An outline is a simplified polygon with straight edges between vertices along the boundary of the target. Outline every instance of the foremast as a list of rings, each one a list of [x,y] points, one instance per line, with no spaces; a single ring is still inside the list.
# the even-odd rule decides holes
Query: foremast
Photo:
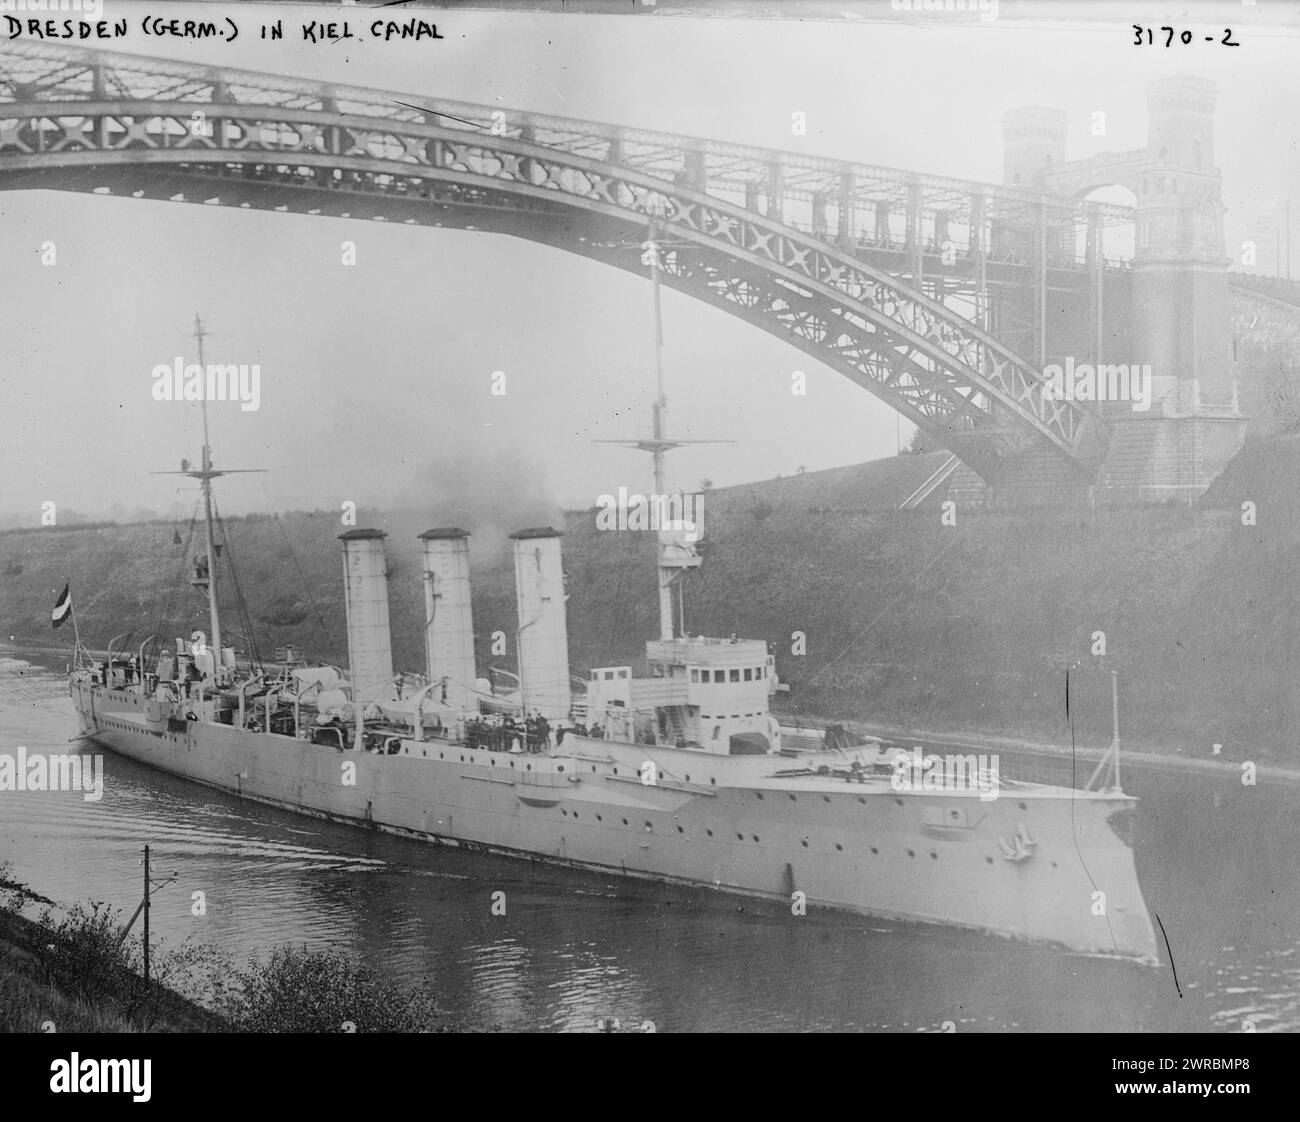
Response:
[[[203,380],[199,399],[202,417],[203,441],[200,467],[196,470],[190,467],[190,461],[182,459],[180,471],[155,473],[184,475],[200,482],[204,514],[205,571],[200,571],[190,583],[204,589],[208,598],[209,608],[213,686],[223,685],[227,676],[223,665],[219,594],[218,558],[219,552],[215,534],[212,481],[225,475],[236,473],[257,473],[263,469],[238,469],[216,470],[213,465],[207,405],[207,368],[204,340],[208,335],[200,316],[196,311],[193,332],[197,345],[199,378]]]
[[[203,428],[203,440],[201,470],[189,474],[200,481],[203,498],[205,529],[205,542],[208,572],[207,592],[210,612],[211,642],[214,660],[214,679],[219,682],[221,675],[221,641],[218,573],[214,535],[211,480],[223,473],[213,472],[212,464],[206,394],[200,396]],[[196,311],[194,331],[200,368],[206,373],[204,340],[207,334],[200,317]]]

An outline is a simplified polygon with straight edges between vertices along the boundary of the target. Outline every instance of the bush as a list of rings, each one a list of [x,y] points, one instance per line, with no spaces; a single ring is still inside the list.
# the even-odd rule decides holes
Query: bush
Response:
[[[114,909],[102,902],[92,902],[88,909],[78,902],[63,919],[56,921],[48,906],[38,919],[43,941],[39,951],[46,982],[81,1001],[97,1003],[110,996],[120,983],[120,975],[129,968],[128,949],[121,940],[122,928]]]
[[[33,902],[52,906],[53,901],[35,892],[27,885],[13,879],[13,868],[11,860],[0,861],[0,912],[19,914],[28,904]]]
[[[77,1001],[116,1012],[147,1031],[164,1015],[175,1011],[176,993],[183,989],[191,1000],[212,1005],[226,999],[230,962],[222,952],[189,938],[176,949],[151,941],[149,984],[143,977],[143,943],[139,933],[128,937],[119,911],[102,902],[92,902],[89,907],[78,903],[57,921],[48,905],[36,920],[39,930],[38,958],[47,983]]]
[[[255,960],[248,970],[237,975],[235,988],[239,991],[226,1013],[235,1032],[313,1033],[360,1032],[429,1032],[442,1028],[433,1000],[421,986],[408,992],[376,977],[369,967],[357,964],[339,952],[301,949],[287,945],[275,948],[266,962]]]
[[[262,622],[275,627],[290,627],[298,625],[306,619],[309,613],[306,606],[294,598],[282,595],[271,601],[259,616]]]

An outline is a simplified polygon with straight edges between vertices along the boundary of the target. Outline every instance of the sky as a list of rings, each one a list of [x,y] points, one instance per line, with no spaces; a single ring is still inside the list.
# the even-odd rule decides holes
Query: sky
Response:
[[[198,406],[153,400],[153,367],[194,358],[191,322],[198,310],[210,331],[207,361],[260,365],[261,407],[210,406],[217,466],[268,469],[222,482],[225,511],[337,508],[344,502],[438,506],[459,488],[586,507],[619,487],[649,488],[646,456],[596,442],[644,432],[653,391],[651,293],[648,281],[551,248],[497,235],[60,192],[0,192],[0,437],[0,511],[36,524],[43,501],[84,512],[193,505],[190,483],[152,474],[199,457]],[[204,4],[212,15],[229,9],[244,33],[235,45],[141,37],[140,6],[108,0],[108,13],[129,15],[134,33],[111,48],[401,91],[598,120],[992,182],[1001,181],[1000,114],[1019,105],[1055,105],[1071,116],[1070,159],[1145,145],[1145,84],[1173,72],[1209,77],[1219,85],[1215,163],[1224,171],[1228,248],[1256,238],[1260,272],[1275,271],[1273,234],[1290,191],[1300,236],[1297,37],[1277,31],[1247,30],[1240,49],[1200,43],[1173,51],[1132,46],[1133,7],[1108,24],[1065,26],[1071,7],[1054,4],[1055,24],[761,20],[428,11],[445,39],[416,43],[259,41],[253,27],[263,19],[351,18],[360,33],[372,17],[359,8]],[[777,338],[667,289],[662,304],[670,432],[679,436],[735,440],[672,453],[670,486],[723,485],[892,456],[911,431],[884,403]],[[807,396],[790,394],[792,371],[807,372]],[[341,265],[342,242],[356,242],[357,265]],[[1107,136],[1089,132],[1096,109],[1106,112]],[[791,135],[793,112],[806,113],[807,135]],[[55,243],[56,265],[41,265],[41,245]],[[495,371],[505,372],[507,393],[490,393]]]

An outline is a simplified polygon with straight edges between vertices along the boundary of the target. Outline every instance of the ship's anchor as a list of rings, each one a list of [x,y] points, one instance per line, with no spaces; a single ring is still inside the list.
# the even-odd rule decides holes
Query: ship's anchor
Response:
[[[1018,863],[1033,857],[1033,847],[1037,844],[1030,837],[1023,823],[1018,823],[1016,832],[1012,835],[1010,841],[1002,837],[997,838],[1005,859],[1014,863]]]

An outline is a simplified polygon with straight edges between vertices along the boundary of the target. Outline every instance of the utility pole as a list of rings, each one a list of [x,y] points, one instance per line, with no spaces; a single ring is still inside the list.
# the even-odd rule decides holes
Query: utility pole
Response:
[[[146,844],[144,848],[144,858],[143,862],[144,874],[143,919],[143,974],[146,986],[148,987],[150,976],[150,897],[151,890],[150,875],[150,846]]]
[[[142,861],[144,878],[142,900],[123,930],[116,946],[121,947],[137,919],[143,912],[143,975],[147,986],[150,979],[150,917],[151,897],[154,890],[176,882],[179,876],[178,871],[174,871],[167,877],[162,879],[155,884],[151,877],[151,847],[146,844]]]

